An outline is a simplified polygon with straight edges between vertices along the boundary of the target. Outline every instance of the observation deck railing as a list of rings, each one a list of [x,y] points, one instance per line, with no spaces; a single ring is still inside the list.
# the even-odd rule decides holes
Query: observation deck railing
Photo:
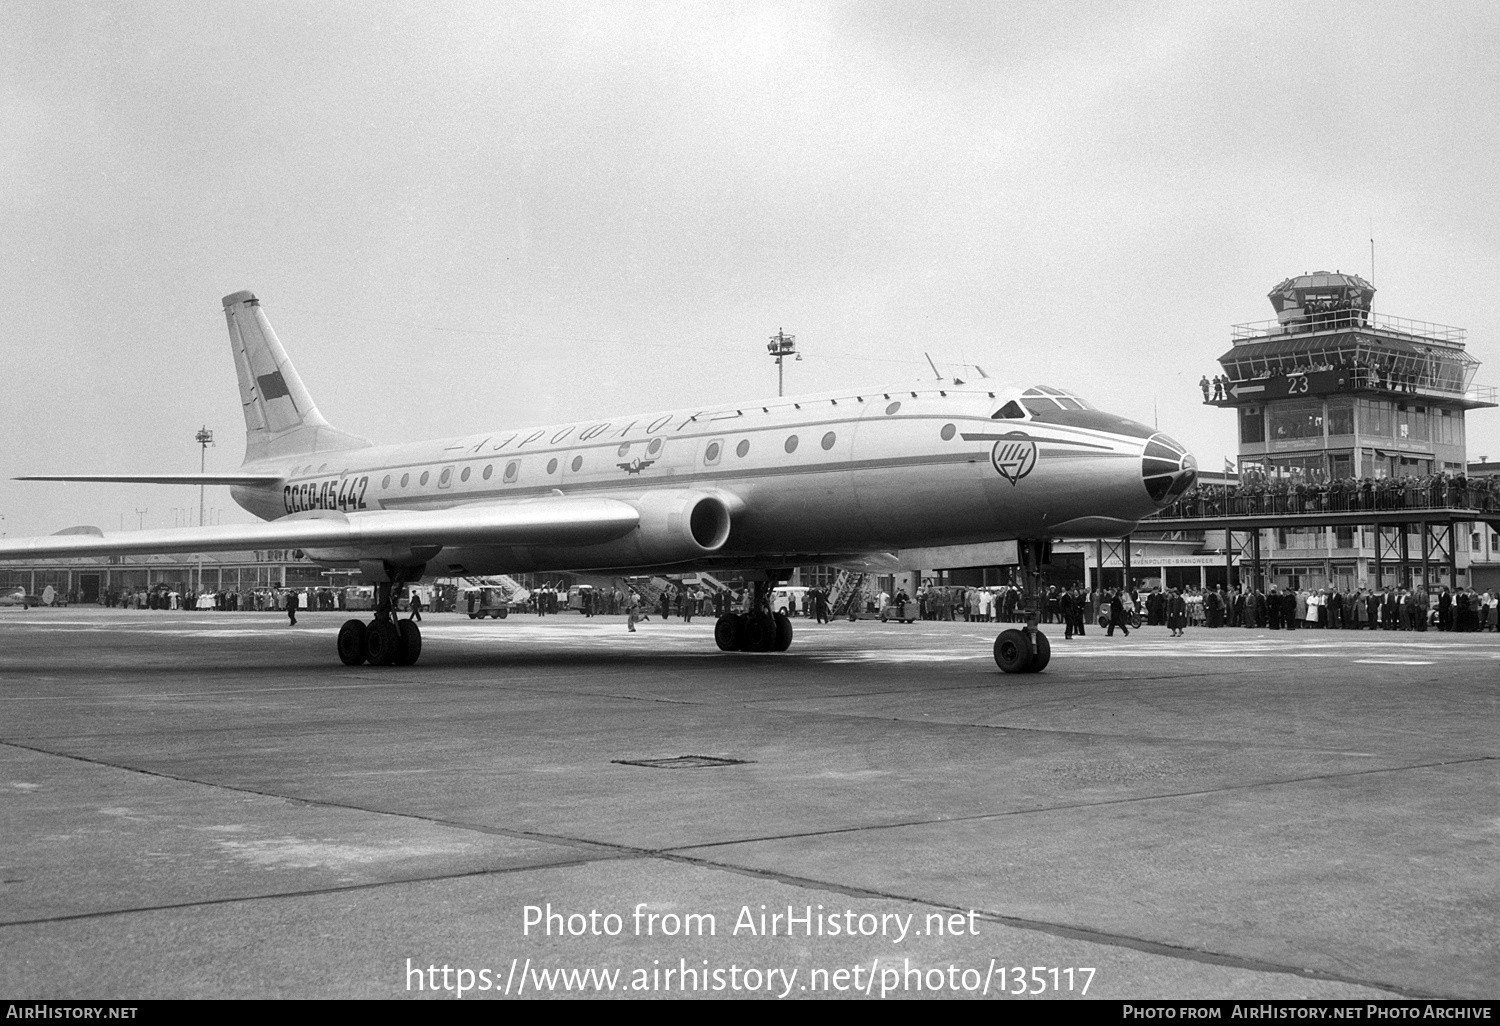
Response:
[[[1307,313],[1304,319],[1284,323],[1276,319],[1231,325],[1231,340],[1237,345],[1326,332],[1361,330],[1408,340],[1437,342],[1452,346],[1463,347],[1467,329],[1384,314],[1352,310]]]
[[[1290,515],[1343,514],[1367,512],[1385,514],[1402,511],[1461,511],[1472,515],[1470,519],[1500,518],[1500,488],[1492,488],[1488,478],[1462,483],[1453,479],[1392,478],[1363,480],[1354,485],[1304,485],[1280,489],[1198,485],[1176,502],[1141,522],[1142,529],[1148,529],[1153,520],[1170,521],[1189,520],[1222,521],[1227,518]]]

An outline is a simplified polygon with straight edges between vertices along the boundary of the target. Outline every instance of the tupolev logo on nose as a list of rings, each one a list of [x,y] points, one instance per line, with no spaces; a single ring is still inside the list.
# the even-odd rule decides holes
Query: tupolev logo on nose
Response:
[[[1011,433],[998,440],[992,450],[992,463],[999,474],[1014,486],[1032,471],[1037,461],[1037,447],[1035,441],[1022,433]]]

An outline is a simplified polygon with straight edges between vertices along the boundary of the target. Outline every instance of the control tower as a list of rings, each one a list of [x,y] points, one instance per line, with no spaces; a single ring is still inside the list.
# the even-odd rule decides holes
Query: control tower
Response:
[[[1462,473],[1465,465],[1464,415],[1466,410],[1496,405],[1494,388],[1475,389],[1471,383],[1480,363],[1466,352],[1464,329],[1371,313],[1372,285],[1356,275],[1320,272],[1287,279],[1269,293],[1277,319],[1232,326],[1233,348],[1219,358],[1228,382],[1224,397],[1209,402],[1238,409],[1239,467],[1277,477],[1302,477],[1310,481]]]
[[[1421,549],[1420,572],[1425,577],[1430,559],[1447,563],[1449,584],[1464,577],[1454,523],[1467,519],[1454,510],[1441,515],[1436,508],[1455,504],[1445,489],[1465,474],[1465,412],[1497,405],[1494,388],[1472,384],[1480,362],[1466,352],[1464,329],[1372,313],[1373,285],[1354,274],[1318,272],[1285,279],[1269,293],[1276,319],[1232,326],[1232,348],[1218,358],[1223,370],[1204,401],[1237,411],[1240,493],[1264,491],[1270,494],[1229,502],[1260,514],[1279,509],[1276,529],[1264,531],[1271,581],[1296,588],[1300,579],[1342,588],[1390,583],[1381,569],[1394,563],[1403,584],[1416,578],[1413,551]],[[1382,521],[1419,506],[1403,526],[1359,517],[1359,511],[1380,509]],[[1252,532],[1259,563],[1261,532]],[[1435,524],[1447,520],[1439,537]]]

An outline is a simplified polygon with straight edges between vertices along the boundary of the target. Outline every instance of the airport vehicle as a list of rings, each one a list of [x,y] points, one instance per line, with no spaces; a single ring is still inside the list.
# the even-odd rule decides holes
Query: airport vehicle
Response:
[[[879,612],[879,618],[882,623],[894,620],[906,624],[914,623],[918,615],[918,603],[914,601],[908,601],[904,603],[897,603],[893,601],[886,604]]]
[[[962,547],[1015,539],[1020,561],[1035,575],[1046,561],[1052,537],[1120,537],[1193,484],[1197,464],[1184,447],[1151,427],[1106,413],[1057,388],[940,379],[916,385],[730,403],[496,431],[431,441],[378,445],[332,427],[319,411],[252,292],[242,290],[223,299],[247,431],[244,465],[234,473],[36,475],[25,480],[220,484],[264,523],[105,534],[96,528],[71,528],[60,536],[0,539],[0,559],[284,548],[299,550],[329,569],[356,569],[377,592],[373,619],[349,619],[338,633],[338,658],[347,665],[416,663],[423,645],[417,624],[392,615],[402,589],[425,576],[479,576],[520,571],[580,571],[618,577],[735,569],[752,582],[749,609],[719,618],[714,640],[725,651],[783,651],[792,643],[792,621],[770,609],[770,591],[797,565],[829,564],[886,570],[922,568]],[[1005,631],[995,643],[996,662],[1008,673],[1044,667],[1048,647],[1031,614],[1023,631]]]
[[[804,586],[781,586],[772,589],[771,607],[773,612],[778,614],[807,616],[807,594],[811,589]],[[795,613],[790,611],[794,609]]]
[[[508,595],[504,589],[497,587],[477,587],[464,592],[463,607],[470,619],[481,619],[486,618],[503,619],[508,617],[510,604]]]

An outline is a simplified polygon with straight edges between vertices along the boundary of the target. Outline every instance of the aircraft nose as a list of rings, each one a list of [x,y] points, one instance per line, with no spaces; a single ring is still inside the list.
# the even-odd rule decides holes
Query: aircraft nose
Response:
[[[1197,474],[1196,459],[1179,443],[1164,434],[1158,433],[1151,436],[1146,443],[1142,457],[1142,477],[1147,493],[1153,501],[1163,506],[1168,505],[1194,484]]]

